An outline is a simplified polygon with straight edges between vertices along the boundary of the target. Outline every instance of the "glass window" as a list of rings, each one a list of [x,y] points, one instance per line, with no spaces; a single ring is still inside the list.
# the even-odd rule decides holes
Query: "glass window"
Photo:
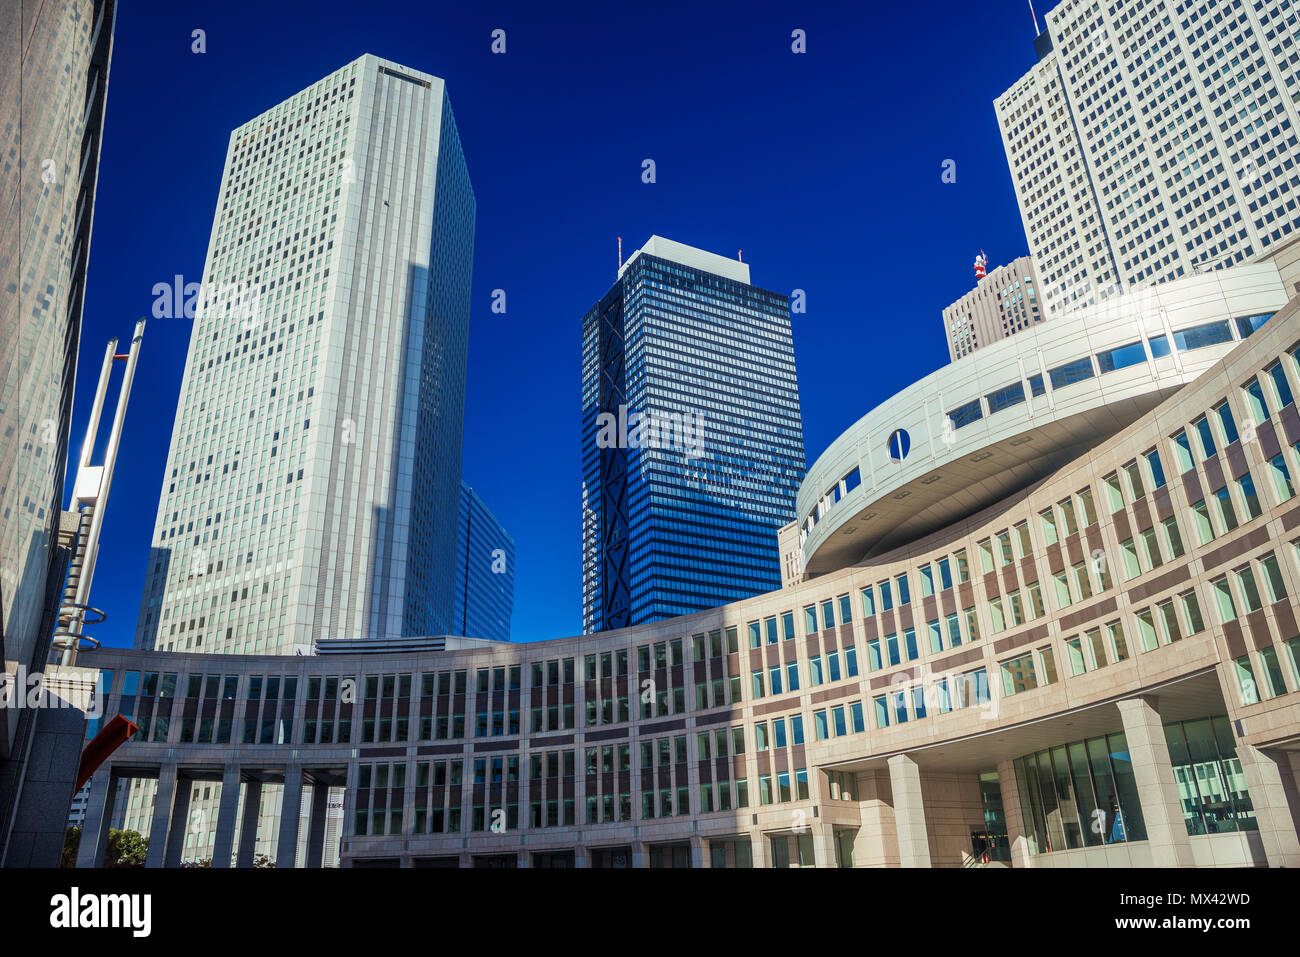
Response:
[[[1262,513],[1262,508],[1256,488],[1251,475],[1247,473],[1242,475],[1237,481],[1238,487],[1241,494],[1241,498],[1245,505],[1247,516],[1246,520],[1249,521],[1259,517]]]
[[[1251,379],[1243,388],[1249,410],[1255,424],[1258,424],[1269,418],[1269,411],[1261,383],[1256,379]]]
[[[1219,420],[1225,445],[1230,444],[1237,441],[1239,436],[1229,404],[1225,401],[1214,408]]]
[[[1045,542],[1048,546],[1059,541],[1055,516],[1053,508],[1049,507],[1040,513]]]
[[[1120,369],[1147,361],[1146,351],[1140,341],[1097,353],[1098,366],[1102,374]]]
[[[1199,440],[1203,459],[1208,459],[1216,453],[1217,450],[1207,416],[1202,416],[1193,423]]]
[[[1194,467],[1189,439],[1185,430],[1181,429],[1171,437],[1175,450],[1175,454],[1180,474],[1185,473]]]
[[[904,573],[895,577],[898,593],[898,601],[900,606],[906,605],[910,603],[910,594],[907,575]]]
[[[986,397],[990,415],[1004,409],[1025,402],[1026,398],[1022,381],[1018,381],[989,393]]]
[[[1153,490],[1166,486],[1166,478],[1160,458],[1158,450],[1153,448],[1145,453],[1148,469],[1151,478]]]
[[[872,616],[876,613],[873,589],[869,586],[862,589],[862,602],[864,615],[868,616]],[[815,618],[814,620],[814,631],[815,629]]]
[[[1228,581],[1225,575],[1220,577],[1211,582],[1221,622],[1226,623],[1237,618],[1235,606]]]
[[[1288,501],[1296,494],[1283,453],[1279,453],[1269,461],[1269,473],[1272,478],[1279,505]]]
[[[1243,705],[1249,705],[1257,703],[1261,700],[1255,680],[1253,668],[1248,655],[1243,655],[1233,661],[1233,670],[1238,682],[1241,697]]]
[[[1068,385],[1089,379],[1095,375],[1091,356],[1086,356],[1080,359],[1058,366],[1048,371],[1048,375],[1053,389],[1059,389]]]
[[[1206,502],[1203,498],[1192,505],[1199,544],[1204,545],[1213,540],[1214,534]]]
[[[1238,524],[1230,494],[1229,489],[1225,486],[1214,493],[1219,513],[1225,532],[1229,532],[1235,529]]]
[[[1265,372],[1273,384],[1274,395],[1279,405],[1284,406],[1290,404],[1294,401],[1291,389],[1281,362],[1279,361],[1266,368]]]
[[[984,416],[980,399],[976,399],[948,412],[948,417],[952,424],[953,429],[959,429],[979,420]]]
[[[1189,351],[1209,346],[1234,341],[1227,320],[1221,320],[1176,331],[1173,335],[1173,341],[1176,348],[1180,351]]]

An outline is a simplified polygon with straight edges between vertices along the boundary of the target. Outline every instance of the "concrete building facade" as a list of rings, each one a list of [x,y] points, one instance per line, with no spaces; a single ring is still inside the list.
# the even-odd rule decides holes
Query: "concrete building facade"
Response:
[[[950,359],[955,360],[969,354],[980,347],[1013,335],[1042,321],[1044,315],[1039,299],[1038,282],[1032,258],[1025,256],[995,268],[978,281],[974,289],[942,311]]]
[[[1295,14],[1288,0],[1182,2],[1161,0],[1105,5],[1082,0],[1064,0],[1044,16],[1044,31],[1035,44],[1039,62],[994,102],[1030,251],[1038,267],[1047,317],[1146,285],[1257,260],[1291,237],[1300,225],[1300,169],[1296,164],[1300,119],[1300,49],[1296,48]]]
[[[45,663],[59,607],[71,536],[62,513],[76,370],[116,12],[115,0],[14,0],[0,10],[0,230],[0,668],[8,681],[21,669],[36,671]],[[36,804],[49,795],[41,790],[51,769],[48,759],[66,735],[53,712],[44,723],[30,710],[0,708],[0,862],[41,861],[50,841],[61,841],[56,830],[35,834],[18,798],[27,783]],[[11,845],[15,830],[23,836]]]
[[[475,201],[443,80],[367,54],[232,131],[200,290],[159,284],[157,310],[197,298],[192,337],[163,481],[136,635],[136,646],[232,653],[306,653],[319,633],[381,637],[449,631],[452,614]]]
[[[1284,303],[1137,414],[1095,429],[1088,448],[1063,460],[1044,459],[1038,476],[876,552],[795,578],[783,588],[711,610],[601,634],[524,644],[447,644],[440,650],[289,658],[101,650],[85,658],[108,676],[107,713],[131,713],[143,731],[93,777],[79,865],[99,861],[118,780],[136,776],[157,780],[149,863],[175,863],[193,781],[217,782],[216,864],[247,864],[258,832],[237,826],[242,808],[270,782],[283,786],[277,864],[321,865],[329,789],[344,788],[343,866],[1300,866],[1300,502],[1295,485],[1300,463],[1300,297]],[[1055,385],[1057,402],[1098,385],[1083,379]],[[883,506],[898,488],[876,485]],[[1217,320],[1236,327],[1232,303]]]

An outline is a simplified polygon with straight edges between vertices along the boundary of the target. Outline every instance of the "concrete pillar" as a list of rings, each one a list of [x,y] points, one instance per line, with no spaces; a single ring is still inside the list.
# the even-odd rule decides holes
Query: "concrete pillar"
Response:
[[[305,863],[307,868],[320,869],[323,865],[323,856],[328,806],[329,786],[323,783],[315,782],[311,786],[311,794],[312,800],[310,814],[306,859]]]
[[[231,863],[240,787],[240,769],[237,764],[226,765],[223,773],[212,862],[212,868],[229,868]]]
[[[1294,779],[1288,755],[1284,752],[1262,750],[1238,741],[1236,747],[1248,788],[1267,862],[1269,867],[1300,867],[1300,844],[1292,804],[1288,799],[1288,790],[1294,790]]]
[[[705,868],[703,842],[699,836],[693,836],[689,839],[690,849],[690,867],[696,869]]]
[[[754,830],[748,832],[751,843],[751,855],[754,868],[772,868],[771,854],[767,838],[761,831]]]
[[[171,868],[179,867],[184,859],[186,836],[193,829],[195,833],[207,833],[206,821],[200,818],[191,823],[191,800],[195,784],[193,780],[178,776],[175,783],[173,808],[169,827],[167,832],[165,856],[162,866]]]
[[[162,767],[159,774],[154,808],[149,835],[149,843],[146,858],[146,867],[156,868],[165,866],[177,788],[177,769],[174,764]],[[180,828],[183,840],[184,827]],[[184,811],[188,811],[188,799]]]
[[[574,849],[574,861],[575,869],[579,868],[588,869],[591,867],[590,860],[590,851],[585,846],[577,845]]]
[[[919,768],[910,755],[900,754],[889,758],[888,763],[901,867],[930,867],[931,863],[922,796]]]
[[[100,768],[91,778],[85,819],[78,849],[76,864],[77,868],[98,868],[103,866],[105,857],[111,820],[114,812],[118,780],[109,768]]]
[[[808,824],[813,843],[814,857],[814,867],[819,868],[837,868],[835,852],[833,827],[828,823],[820,821],[815,821]]]
[[[1145,695],[1119,700],[1118,704],[1133,770],[1153,865],[1159,867],[1190,867],[1195,864],[1182,810],[1180,799],[1155,695]]]
[[[260,781],[250,780],[244,786],[244,797],[236,864],[240,868],[250,868],[254,864],[260,814],[262,786]]]
[[[291,765],[286,767],[277,844],[276,868],[291,868],[295,866],[298,841],[299,818],[301,810],[302,770],[301,765]]]
[[[1020,795],[1012,759],[999,762],[997,766],[1002,803],[1007,832],[1012,867],[1030,867],[1030,839],[1024,823],[1024,810],[1021,806]]]
[[[633,841],[631,844],[632,868],[639,868],[646,867],[646,850],[645,843],[641,841]]]

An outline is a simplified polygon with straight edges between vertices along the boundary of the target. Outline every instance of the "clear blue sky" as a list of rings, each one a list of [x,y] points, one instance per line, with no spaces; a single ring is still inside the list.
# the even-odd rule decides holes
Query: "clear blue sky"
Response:
[[[201,276],[229,130],[365,52],[445,77],[478,202],[463,473],[512,533],[517,549],[514,637],[523,641],[580,633],[579,319],[615,278],[618,235],[629,253],[655,233],[731,257],[741,248],[755,284],[780,292],[806,289],[808,312],[793,319],[808,461],[872,406],[948,360],[939,311],[973,285],[971,262],[981,247],[997,265],[1027,251],[991,101],[1033,65],[1033,25],[1024,0],[971,4],[535,3],[153,3],[136,0],[119,6],[93,233],[73,432],[74,462],[106,339],[117,333],[126,343],[136,318],[151,314],[154,283]],[[110,617],[94,631],[107,645],[130,646],[191,326],[185,319],[150,319],[104,529],[92,598]],[[206,30],[206,54],[191,53],[191,30]],[[491,32],[506,30],[507,54],[491,53]],[[490,311],[495,288],[507,290],[507,314]],[[956,160],[956,184],[940,182],[944,159]],[[657,183],[640,181],[645,157],[657,163]],[[806,30],[807,53],[790,51],[795,28]]]

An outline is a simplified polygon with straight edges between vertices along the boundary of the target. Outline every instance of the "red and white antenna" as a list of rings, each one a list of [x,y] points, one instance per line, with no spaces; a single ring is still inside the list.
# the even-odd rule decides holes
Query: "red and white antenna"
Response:
[[[987,257],[982,249],[975,259],[974,264],[974,270],[977,281],[986,277]]]
[[[1032,2],[1032,0],[1028,0],[1035,28],[1036,36],[1042,35],[1039,28]]]
[[[621,243],[621,235],[618,239],[618,265],[620,271],[621,269],[622,262]]]

